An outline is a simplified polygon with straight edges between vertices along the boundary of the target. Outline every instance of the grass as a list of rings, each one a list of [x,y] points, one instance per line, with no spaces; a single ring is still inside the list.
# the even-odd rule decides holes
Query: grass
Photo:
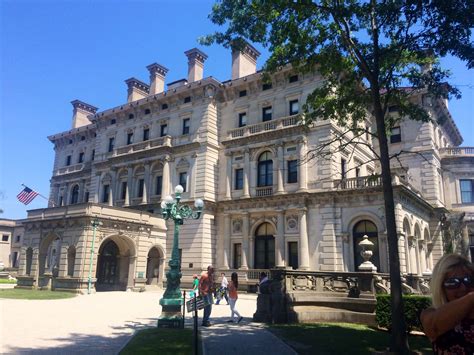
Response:
[[[374,329],[364,325],[343,323],[320,323],[316,324],[307,324],[273,325],[268,328],[276,335],[283,340],[300,354],[333,354],[338,353],[363,354],[368,354],[374,351],[383,351],[387,350],[390,333],[383,331]],[[431,344],[425,336],[409,335],[409,342],[411,351],[420,354],[432,354]]]
[[[120,355],[135,354],[149,354],[172,355],[188,355],[193,353],[193,330],[188,328],[182,329],[152,328],[139,331],[120,353]]]
[[[76,296],[76,294],[69,292],[54,291],[40,290],[18,289],[2,289],[0,292],[0,298],[16,299],[39,300],[61,299],[68,298],[72,298]]]
[[[11,279],[0,279],[0,284],[16,284],[17,282],[17,280],[15,279],[9,280]]]

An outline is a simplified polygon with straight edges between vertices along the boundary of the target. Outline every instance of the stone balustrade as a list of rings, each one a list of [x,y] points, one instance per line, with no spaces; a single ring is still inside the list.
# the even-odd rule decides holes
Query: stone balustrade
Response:
[[[474,157],[474,147],[450,147],[448,148],[443,148],[439,149],[439,152],[442,158],[447,157],[463,157],[461,156],[470,157]]]
[[[81,163],[64,167],[55,170],[53,174],[55,176],[59,176],[72,173],[79,172],[88,168],[90,168],[90,162],[84,162],[86,163]]]
[[[227,139],[233,139],[259,134],[264,132],[283,129],[292,126],[296,126],[299,122],[299,115],[293,115],[277,119],[259,123],[238,128],[227,131]]]

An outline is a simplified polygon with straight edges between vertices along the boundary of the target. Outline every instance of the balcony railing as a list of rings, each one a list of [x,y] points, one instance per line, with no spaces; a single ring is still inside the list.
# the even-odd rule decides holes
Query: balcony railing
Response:
[[[90,167],[90,162],[84,162],[86,163],[81,163],[64,167],[62,168],[56,169],[54,172],[54,176],[58,176],[72,173],[81,171]]]
[[[271,187],[257,187],[256,190],[256,196],[259,197],[269,196],[273,195],[273,187],[269,186]]]
[[[439,150],[442,157],[455,157],[460,156],[473,157],[474,155],[474,147],[451,147],[449,148],[442,148]]]
[[[349,178],[338,180],[333,181],[333,185],[335,189],[340,189],[344,190],[349,189],[362,189],[375,187],[382,186],[382,181],[381,176],[377,175],[371,175],[369,176],[359,177],[353,178]]]
[[[292,126],[296,126],[298,123],[298,119],[299,115],[290,116],[277,119],[256,124],[238,128],[227,131],[227,138],[230,139],[238,138],[258,134],[264,132],[281,129]]]

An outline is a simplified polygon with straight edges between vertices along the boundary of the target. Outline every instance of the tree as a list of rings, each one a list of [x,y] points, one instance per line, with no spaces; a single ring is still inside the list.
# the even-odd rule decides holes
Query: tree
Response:
[[[210,18],[217,25],[224,26],[224,30],[202,37],[201,44],[217,43],[238,48],[243,45],[243,38],[268,47],[271,55],[264,67],[266,71],[274,71],[280,66],[290,63],[298,70],[305,71],[317,69],[327,80],[309,96],[304,106],[304,124],[309,125],[317,119],[330,119],[358,135],[366,129],[360,124],[371,114],[376,124],[375,136],[379,143],[378,158],[380,162],[383,188],[390,268],[392,320],[391,350],[400,353],[409,352],[401,296],[400,270],[387,134],[396,122],[387,112],[390,105],[397,105],[401,117],[424,121],[432,119],[425,110],[410,99],[416,90],[422,88],[434,98],[460,97],[460,93],[456,88],[444,82],[450,74],[441,68],[437,59],[448,54],[459,58],[467,63],[468,68],[474,68],[474,44],[471,40],[471,30],[474,26],[474,3],[470,0],[449,1],[441,0],[318,0],[271,0],[222,0],[214,5]],[[401,85],[410,88],[401,90]]]

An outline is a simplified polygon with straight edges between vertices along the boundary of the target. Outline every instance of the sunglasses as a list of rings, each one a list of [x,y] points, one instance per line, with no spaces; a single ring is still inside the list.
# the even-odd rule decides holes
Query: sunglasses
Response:
[[[463,277],[457,277],[449,278],[444,281],[443,286],[447,289],[456,289],[460,287],[461,283],[465,285],[465,287],[474,287],[474,281],[472,277],[470,276],[465,276]]]

